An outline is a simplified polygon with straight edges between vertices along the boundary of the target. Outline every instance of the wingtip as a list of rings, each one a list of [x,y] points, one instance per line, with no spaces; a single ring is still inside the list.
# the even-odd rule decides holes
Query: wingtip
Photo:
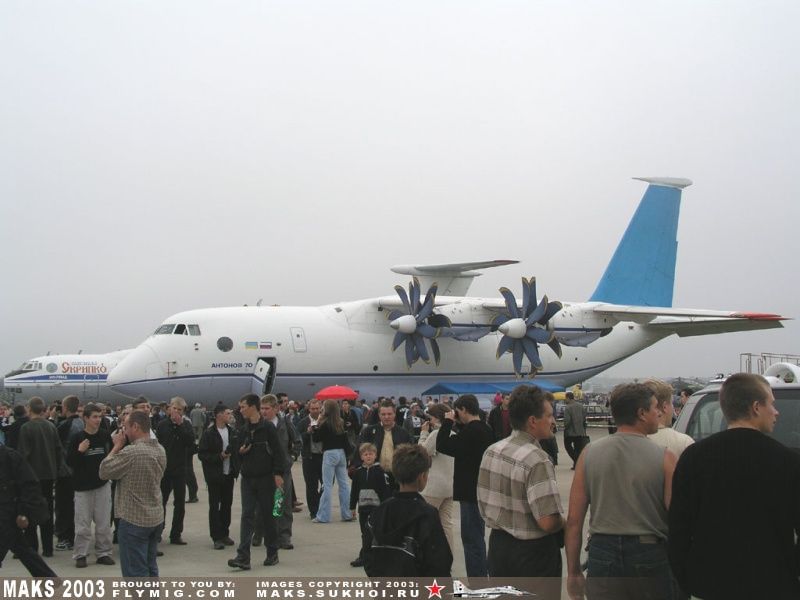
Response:
[[[739,311],[731,314],[731,316],[735,318],[744,318],[756,321],[774,321],[793,320],[792,318],[781,315],[769,313],[763,313]]]

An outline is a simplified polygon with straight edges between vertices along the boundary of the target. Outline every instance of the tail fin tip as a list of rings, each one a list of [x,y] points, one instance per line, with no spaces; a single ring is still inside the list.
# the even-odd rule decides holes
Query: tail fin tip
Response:
[[[685,178],[659,177],[633,177],[633,179],[645,182],[654,185],[676,188],[681,190],[693,184],[692,180]]]

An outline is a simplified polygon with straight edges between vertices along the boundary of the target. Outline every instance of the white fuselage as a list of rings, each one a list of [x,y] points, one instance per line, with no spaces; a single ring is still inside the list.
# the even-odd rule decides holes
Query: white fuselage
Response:
[[[394,352],[390,349],[394,332],[389,327],[384,310],[379,309],[377,299],[317,307],[237,307],[194,310],[174,315],[163,323],[198,325],[199,335],[158,334],[150,336],[118,365],[108,380],[114,390],[129,396],[145,395],[152,401],[163,401],[180,394],[188,401],[209,404],[221,401],[230,404],[247,392],[264,393],[268,389],[285,392],[298,399],[307,399],[323,387],[334,384],[347,385],[359,391],[365,399],[387,394],[417,396],[438,382],[484,382],[515,381],[510,354],[495,359],[500,334],[491,333],[476,342],[439,338],[442,360],[438,366],[420,361],[408,368],[401,348]],[[539,346],[544,368],[536,377],[565,387],[585,380],[663,338],[634,323],[620,323],[608,334],[584,348],[564,346],[560,360],[546,345]],[[454,322],[486,322],[472,314],[480,300],[470,299],[471,303],[445,307]],[[580,305],[566,305],[560,322],[557,315],[555,327],[577,327],[582,321]],[[271,381],[258,370],[259,359],[268,361],[273,371]],[[223,338],[230,340],[230,350],[220,350],[227,347]],[[569,320],[570,306],[574,317]]]
[[[82,403],[89,402],[118,403],[122,399],[120,395],[111,391],[107,385],[108,373],[132,350],[121,350],[105,354],[77,354],[41,356],[25,361],[21,367],[6,375],[3,380],[5,393],[10,396],[15,404],[23,403],[35,396],[40,397],[48,403],[62,399],[69,395],[77,395]]]

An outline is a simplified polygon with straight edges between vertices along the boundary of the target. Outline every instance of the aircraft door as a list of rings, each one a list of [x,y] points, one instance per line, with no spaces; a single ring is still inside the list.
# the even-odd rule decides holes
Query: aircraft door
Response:
[[[292,339],[294,351],[300,353],[306,352],[307,350],[306,340],[303,328],[299,327],[291,327],[290,331]]]
[[[99,398],[99,375],[84,375],[84,388],[83,395],[84,399],[91,400]]]
[[[251,383],[251,392],[260,396],[270,392],[274,383],[275,373],[275,358],[259,358],[256,362]]]

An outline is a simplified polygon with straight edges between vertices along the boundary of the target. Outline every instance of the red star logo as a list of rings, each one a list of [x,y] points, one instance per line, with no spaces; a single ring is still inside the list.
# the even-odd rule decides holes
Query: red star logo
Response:
[[[434,579],[432,585],[424,586],[429,592],[428,600],[434,597],[442,598],[441,591],[447,586],[438,585],[437,581]]]

